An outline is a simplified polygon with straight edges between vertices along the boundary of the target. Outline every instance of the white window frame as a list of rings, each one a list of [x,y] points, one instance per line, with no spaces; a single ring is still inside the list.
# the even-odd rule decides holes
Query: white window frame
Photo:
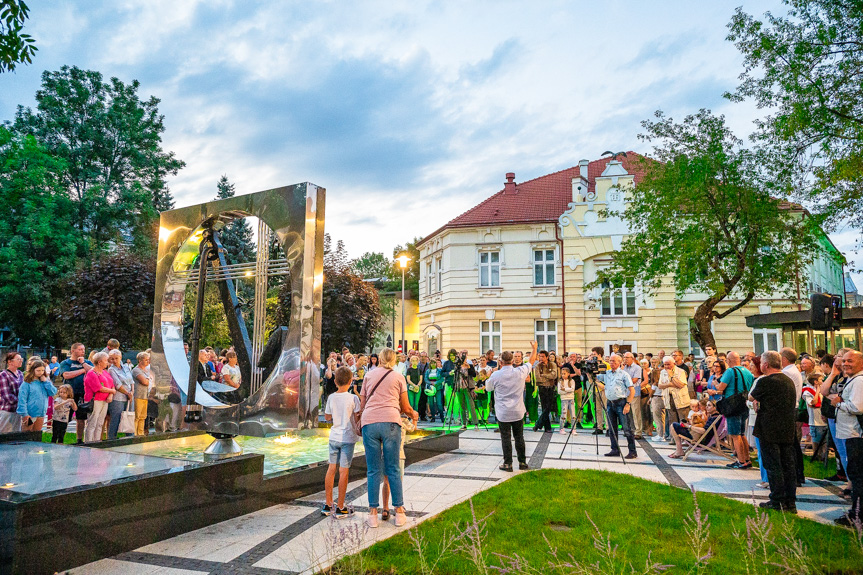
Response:
[[[502,328],[500,320],[481,320],[479,328],[479,349],[485,351],[492,349],[495,351],[495,355],[499,355],[502,351]],[[497,340],[497,346],[495,346],[495,337]]]
[[[535,336],[535,340],[538,344],[538,349],[557,352],[557,320],[551,319],[539,319],[534,321]],[[549,338],[554,337],[554,346],[549,345]],[[549,324],[553,324],[553,329],[549,329]],[[540,329],[540,324],[542,324],[542,329]]]
[[[776,335],[776,349],[771,351],[779,351],[783,345],[782,328],[752,328],[753,338],[753,349],[757,354],[759,347],[757,343],[760,338],[762,352],[770,349],[768,345],[768,335]]]
[[[501,252],[498,250],[481,250],[478,255],[478,285],[482,288],[496,288],[500,287],[501,262]],[[485,271],[487,275],[487,282],[483,284],[483,272]],[[494,272],[497,271],[497,282],[494,281]],[[492,260],[496,254],[498,260],[494,263]],[[483,256],[487,261],[483,263]]]
[[[531,253],[533,276],[533,285],[536,287],[544,287],[556,285],[556,251],[554,248],[542,247],[532,247]],[[541,266],[543,271],[544,283],[536,283],[537,266]],[[551,267],[551,280],[549,283],[548,268],[549,264]],[[538,251],[542,254],[539,260],[535,259]],[[548,254],[550,252],[552,257],[549,261]]]
[[[635,286],[631,287],[612,287],[606,282],[602,282],[609,287],[600,287],[600,302],[599,309],[601,318],[609,318],[638,317],[639,313],[638,300],[638,291]],[[616,313],[615,297],[620,292],[621,300],[621,313]],[[605,302],[606,294],[608,294],[609,302],[609,314],[605,314]],[[630,297],[633,305],[633,312],[629,314],[627,304]]]
[[[437,293],[442,292],[442,286],[443,260],[442,256],[438,256],[435,258],[436,270],[436,281]]]
[[[433,262],[430,258],[430,260],[426,262],[426,280],[427,296],[432,295],[433,291],[434,283],[433,266]]]

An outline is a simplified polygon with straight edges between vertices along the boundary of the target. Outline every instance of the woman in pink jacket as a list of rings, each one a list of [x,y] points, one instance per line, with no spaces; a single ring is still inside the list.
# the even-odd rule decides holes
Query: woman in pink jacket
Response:
[[[96,442],[101,440],[101,435],[109,404],[112,400],[116,391],[112,378],[107,370],[108,362],[108,353],[98,352],[93,357],[94,368],[85,375],[84,382],[85,391],[84,402],[93,401],[93,409],[86,422],[84,442]]]

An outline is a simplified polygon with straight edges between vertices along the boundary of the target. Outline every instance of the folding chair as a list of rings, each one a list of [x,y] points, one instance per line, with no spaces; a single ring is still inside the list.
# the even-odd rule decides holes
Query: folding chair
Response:
[[[679,435],[681,442],[689,445],[681,461],[686,461],[689,455],[696,451],[700,453],[705,450],[728,459],[735,459],[724,450],[729,448],[726,442],[727,432],[726,422],[724,417],[718,417],[705,432],[696,439],[690,439],[684,436]],[[710,437],[710,441],[705,441],[706,437]]]

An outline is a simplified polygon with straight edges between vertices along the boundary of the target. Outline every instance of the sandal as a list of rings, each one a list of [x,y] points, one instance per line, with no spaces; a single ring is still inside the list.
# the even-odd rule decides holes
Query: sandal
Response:
[[[388,521],[389,517],[390,517],[390,513],[388,509],[384,509],[382,512],[382,513],[381,517],[383,521]]]
[[[684,454],[679,454],[673,453],[667,456],[670,458],[676,459],[683,458]]]

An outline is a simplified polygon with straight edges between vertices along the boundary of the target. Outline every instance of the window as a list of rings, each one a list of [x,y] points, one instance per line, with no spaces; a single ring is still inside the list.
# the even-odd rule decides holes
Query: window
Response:
[[[500,321],[482,321],[480,328],[480,349],[486,351],[490,349],[494,350],[496,355],[501,353],[501,326]]]
[[[434,283],[433,268],[432,261],[428,261],[426,265],[426,275],[427,295],[431,295],[433,292]]]
[[[636,316],[636,306],[634,285],[629,285],[625,287],[613,287],[607,282],[602,283],[601,316]]]
[[[435,259],[436,269],[436,292],[442,292],[442,257],[438,257]]]
[[[538,344],[538,349],[542,350],[553,351],[557,351],[556,340],[557,333],[556,328],[556,320],[537,320],[535,323],[535,338]]]
[[[500,252],[481,252],[479,262],[479,283],[480,287],[500,287]]]
[[[779,351],[781,339],[781,329],[771,329],[763,328],[761,329],[753,329],[754,351],[759,356],[766,351]]]
[[[535,286],[555,285],[555,262],[554,264],[555,253],[555,249],[535,249],[533,253],[534,281]]]

